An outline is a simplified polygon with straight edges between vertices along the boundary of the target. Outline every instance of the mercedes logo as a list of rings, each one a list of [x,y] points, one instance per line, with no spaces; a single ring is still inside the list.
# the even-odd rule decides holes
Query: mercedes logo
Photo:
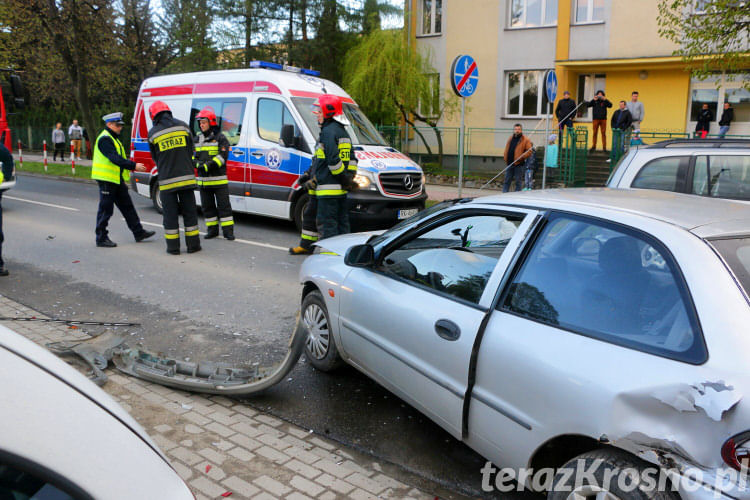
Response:
[[[407,190],[411,190],[413,187],[413,180],[410,175],[408,175],[408,174],[404,176],[404,182],[403,180],[404,185]]]

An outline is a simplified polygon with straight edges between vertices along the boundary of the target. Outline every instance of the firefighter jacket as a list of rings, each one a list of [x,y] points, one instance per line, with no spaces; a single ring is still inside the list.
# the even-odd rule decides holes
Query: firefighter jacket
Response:
[[[321,131],[315,149],[312,166],[313,174],[317,182],[315,195],[319,197],[343,197],[351,187],[353,179],[357,169],[356,157],[352,155],[352,142],[342,125],[332,119],[326,119],[321,126]]]
[[[212,126],[207,133],[199,132],[195,138],[195,164],[197,172],[196,180],[199,187],[204,188],[209,188],[228,184],[226,166],[230,145],[225,136],[219,131],[218,127]]]
[[[193,163],[194,146],[191,131],[185,123],[172,117],[171,111],[164,111],[156,116],[155,122],[148,134],[148,139],[151,155],[157,166],[159,187],[160,191],[167,191],[187,189],[194,189],[196,184]]]

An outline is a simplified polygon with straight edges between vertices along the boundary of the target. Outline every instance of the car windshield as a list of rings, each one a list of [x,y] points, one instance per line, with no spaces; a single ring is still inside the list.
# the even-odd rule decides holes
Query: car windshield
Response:
[[[636,149],[631,149],[627,154],[622,156],[612,170],[606,184],[607,185],[614,179],[617,174],[618,169],[622,167],[623,168],[629,164],[632,158],[635,154]]]
[[[440,211],[452,206],[462,201],[461,199],[455,199],[453,200],[449,200],[438,203],[424,210],[420,211],[416,214],[400,222],[381,234],[371,237],[368,243],[374,247],[389,239],[394,235],[401,232],[406,228],[414,226],[421,221]]]
[[[727,238],[711,240],[710,243],[719,253],[725,260],[736,277],[748,297],[750,297],[750,235],[736,238]]]
[[[345,103],[343,107],[344,113],[350,123],[345,127],[348,134],[356,145],[366,145],[389,146],[385,141],[375,127],[356,105]],[[316,100],[312,98],[293,97],[292,101],[298,111],[303,118],[313,136],[317,138],[317,132],[319,128],[316,117],[312,112],[312,105]]]

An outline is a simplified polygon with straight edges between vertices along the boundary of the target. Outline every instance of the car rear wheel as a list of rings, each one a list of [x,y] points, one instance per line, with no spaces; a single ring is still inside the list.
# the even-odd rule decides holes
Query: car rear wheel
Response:
[[[323,297],[319,291],[315,290],[306,295],[302,302],[302,321],[308,331],[308,335],[305,345],[305,353],[307,358],[316,369],[327,372],[335,369],[341,366],[342,362],[330,329],[330,321]]]
[[[160,192],[158,182],[153,182],[151,186],[150,191],[152,202],[154,207],[159,214],[163,213],[163,209],[160,197]]]
[[[659,473],[661,472],[659,467],[639,459],[623,451],[615,449],[600,449],[578,455],[558,469],[547,497],[548,500],[678,500],[678,495],[671,491],[671,483],[667,481],[660,481]],[[660,482],[664,487],[660,488]]]

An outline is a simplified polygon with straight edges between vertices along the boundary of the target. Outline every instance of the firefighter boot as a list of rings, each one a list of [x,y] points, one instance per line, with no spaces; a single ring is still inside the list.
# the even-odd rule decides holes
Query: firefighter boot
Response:
[[[231,241],[231,240],[235,240],[233,225],[229,225],[231,226],[225,226],[223,229],[223,234],[224,238]]]
[[[290,247],[288,252],[292,255],[307,255],[312,253],[311,249],[305,248],[301,246],[296,246],[298,247]]]
[[[204,237],[204,239],[210,239],[215,238],[219,236],[219,232],[218,225],[209,225],[211,226],[207,226],[207,233]]]

